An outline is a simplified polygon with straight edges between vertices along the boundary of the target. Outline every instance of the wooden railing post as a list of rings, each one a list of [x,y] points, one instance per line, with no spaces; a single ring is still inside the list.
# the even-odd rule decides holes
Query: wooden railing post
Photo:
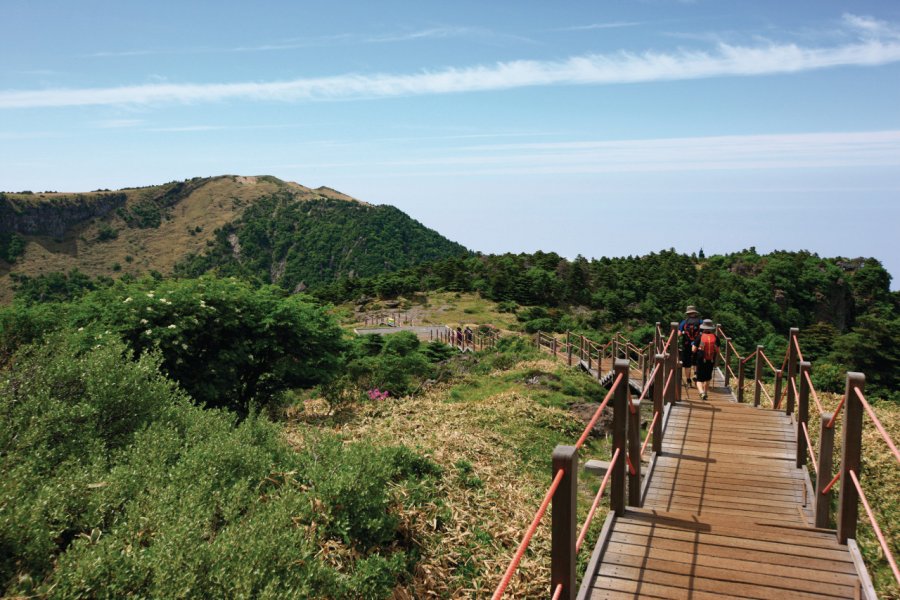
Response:
[[[796,385],[797,365],[798,361],[797,344],[795,344],[795,340],[799,332],[799,328],[791,328],[789,332],[788,345],[789,343],[788,354],[788,374],[787,393],[786,414],[790,415],[794,412],[796,397],[794,391],[795,385],[791,385],[791,379]]]
[[[776,406],[772,407],[776,409],[780,407],[780,401],[782,393],[783,379],[783,369],[778,369],[775,374],[775,384],[773,401]]]
[[[754,391],[754,407],[760,406],[762,385],[761,379],[762,373],[762,363],[761,356],[764,346],[758,344],[755,359],[755,372],[754,376],[755,380]]]
[[[550,346],[551,354],[555,361],[557,354],[557,341],[555,337],[552,337],[550,342]]]
[[[742,404],[744,400],[744,385],[745,381],[744,365],[741,359],[738,357],[737,363],[738,367],[738,371],[737,376],[738,376],[737,391],[737,401]]]
[[[808,432],[809,410],[809,402],[810,390],[808,382],[804,374],[810,371],[811,366],[808,361],[799,362],[799,394],[797,406],[797,436],[796,465],[799,469],[807,464],[808,446],[805,435],[802,427],[806,424]],[[810,453],[813,449],[809,448]]]
[[[714,369],[720,367],[722,361],[721,352],[716,352],[714,359]],[[715,333],[718,339],[719,335],[723,338],[725,337],[721,335],[721,324],[716,323],[715,328]]]
[[[580,340],[579,353],[580,361],[584,361],[585,360],[584,353],[584,345],[585,339],[583,335],[580,335]]]
[[[587,354],[587,363],[589,373],[592,368],[592,363],[591,346],[590,341],[586,344]],[[599,367],[598,370],[599,372]]]
[[[815,491],[815,528],[828,528],[830,515],[831,494],[824,494],[823,492],[828,483],[833,467],[834,429],[827,426],[833,415],[832,413],[821,413],[820,420],[818,466]]]
[[[613,382],[622,375],[622,380],[616,389],[612,399],[613,413],[612,452],[619,451],[620,456],[612,467],[610,494],[610,509],[619,516],[623,515],[626,507],[625,497],[626,479],[626,459],[627,446],[626,431],[628,414],[628,377],[629,365],[627,360],[615,360],[613,364]]]
[[[628,484],[628,505],[634,507],[641,507],[641,426],[641,400],[629,400],[628,431],[628,455],[631,461],[632,470],[629,471]]]
[[[653,431],[652,448],[655,453],[662,453],[664,407],[663,400],[664,372],[664,367],[665,355],[661,354],[655,354],[654,361],[657,370],[654,376],[653,385],[653,399],[654,413],[658,415]]]
[[[552,457],[552,475],[554,479],[559,471],[563,470],[564,474],[552,500],[551,580],[551,595],[558,585],[562,583],[563,589],[560,598],[574,600],[577,592],[576,579],[576,556],[575,549],[577,534],[576,512],[577,504],[577,477],[578,463],[576,447],[560,445],[554,449]]]
[[[670,362],[670,367],[674,373],[671,385],[672,389],[671,398],[671,402],[677,402],[680,398],[680,382],[681,378],[680,359],[680,351],[678,335],[679,322],[670,322],[670,330],[671,344],[669,348]]]
[[[571,343],[571,336],[568,330],[566,333],[566,343],[567,361],[567,365],[571,367],[572,366],[573,346]]]
[[[724,375],[724,383],[725,387],[729,387],[730,383],[730,374],[729,367],[730,369],[731,351],[731,342],[730,338],[724,337],[725,343]]]
[[[653,340],[654,354],[661,352],[661,344],[662,344],[660,336],[661,326],[661,322],[655,322],[656,327],[653,336]]]
[[[841,479],[838,504],[837,527],[837,539],[839,543],[846,544],[848,539],[856,537],[859,495],[848,473],[852,469],[860,479],[863,409],[862,404],[855,393],[856,388],[863,392],[865,385],[865,375],[857,372],[848,372],[845,391],[846,396],[844,411],[841,470]]]

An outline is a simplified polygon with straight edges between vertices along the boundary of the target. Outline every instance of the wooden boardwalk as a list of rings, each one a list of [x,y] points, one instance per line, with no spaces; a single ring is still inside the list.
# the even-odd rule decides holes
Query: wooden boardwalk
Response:
[[[804,469],[796,468],[796,433],[792,418],[781,412],[737,403],[718,372],[707,401],[700,400],[696,390],[682,390],[682,400],[668,410],[662,451],[647,469],[642,508],[628,508],[623,515],[609,518],[592,556],[578,597],[588,599],[653,598],[681,599],[766,598],[853,598],[860,580],[847,546],[838,544],[833,531],[813,528],[811,489]]]

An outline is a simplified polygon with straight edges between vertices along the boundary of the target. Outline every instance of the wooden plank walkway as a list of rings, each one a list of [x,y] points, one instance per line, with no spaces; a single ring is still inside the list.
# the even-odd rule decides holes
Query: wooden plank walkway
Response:
[[[707,401],[700,400],[696,390],[683,390],[682,401],[670,407],[661,454],[657,456],[645,488],[643,508],[630,508],[612,522],[610,534],[596,546],[579,598],[602,599],[641,598],[691,599],[752,598],[853,598],[859,579],[847,546],[838,545],[833,531],[812,528],[811,502],[805,502],[808,478],[795,465],[795,433],[791,419],[783,413],[736,403],[718,372]]]

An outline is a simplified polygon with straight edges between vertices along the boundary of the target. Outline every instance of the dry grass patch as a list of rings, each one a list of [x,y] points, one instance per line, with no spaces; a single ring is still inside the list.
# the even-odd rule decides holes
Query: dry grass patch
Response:
[[[440,386],[417,398],[394,399],[361,407],[348,421],[333,427],[347,439],[387,445],[403,444],[437,462],[445,471],[438,488],[442,502],[402,518],[421,545],[421,557],[412,582],[396,590],[395,598],[467,598],[488,596],[498,583],[549,485],[551,449],[558,443],[573,443],[584,425],[566,409],[538,404],[526,384],[510,382],[510,371],[498,371],[480,379],[470,398],[451,393],[461,386]],[[547,514],[507,591],[508,598],[531,598],[545,595],[549,581],[550,529]],[[512,373],[540,370],[552,373],[560,369],[559,364],[544,359],[520,363]],[[582,513],[587,511],[596,483],[582,478]],[[289,428],[289,439],[303,435],[303,426]],[[595,536],[604,516],[600,513],[593,528]],[[572,370],[562,375],[577,376]],[[589,538],[586,550],[593,547]]]

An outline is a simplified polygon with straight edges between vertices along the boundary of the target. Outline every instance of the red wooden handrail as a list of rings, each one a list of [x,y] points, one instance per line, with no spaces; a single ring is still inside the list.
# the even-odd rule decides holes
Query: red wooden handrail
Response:
[[[663,395],[665,396],[666,392],[668,389],[673,377],[675,371],[674,370],[670,370],[667,380],[663,387]]]
[[[823,407],[819,399],[813,384],[809,371],[807,370],[804,374],[810,389],[811,394],[820,414],[824,413]]]
[[[841,411],[845,403],[847,397],[845,394],[841,399],[831,418],[826,425],[826,428],[833,428],[837,418]]]
[[[642,445],[640,453],[641,457],[643,457],[644,452],[648,444],[651,439],[653,433],[653,429],[659,417],[660,413],[658,411],[654,413],[654,416],[648,428],[648,434],[645,439],[644,443]]]
[[[880,545],[895,577],[896,581],[900,584],[900,571],[894,559],[893,555],[879,526],[872,510],[868,502],[855,472],[851,468],[848,472],[863,504]]]
[[[603,401],[595,412],[593,416],[575,445],[576,449],[580,448],[586,440],[601,414],[603,409],[609,402],[618,386],[622,381],[624,377],[624,373],[620,373],[616,378]]]
[[[801,421],[802,430],[807,443],[807,451],[812,460],[811,462],[818,477],[818,459],[816,455],[813,451],[813,446],[811,441],[806,423]]]
[[[824,489],[823,487],[822,494],[824,495],[828,494],[836,483],[837,483],[841,476],[841,472],[838,472]]]
[[[552,600],[558,600],[560,597],[564,588],[563,583],[559,583],[556,587],[551,599]]]
[[[557,473],[546,494],[543,501],[518,548],[500,583],[492,596],[492,600],[497,600],[501,598],[524,554],[539,524],[563,478],[565,471],[561,468]]]
[[[760,389],[769,401],[773,405],[773,409],[775,406],[772,398],[769,394],[765,387],[762,383],[763,382],[759,381],[760,385]]]
[[[757,348],[745,358],[739,361],[742,366],[755,356],[756,356],[759,351],[759,349]]]
[[[676,334],[676,330],[672,330],[665,344],[664,344],[661,354],[665,354],[669,347],[672,342],[673,338]]]
[[[590,510],[588,514],[577,539],[575,549],[576,555],[580,550],[600,501],[613,471],[613,468],[620,454],[620,449],[616,448],[603,479],[600,487],[595,497]]]
[[[646,380],[648,385],[645,385],[637,401],[642,401],[645,397],[647,393],[650,388],[650,384],[653,380],[659,367],[659,364],[656,364],[651,371]]]
[[[800,349],[798,338],[796,336],[792,336],[793,343],[797,351],[799,362],[804,362],[804,359],[802,353]]]
[[[882,424],[858,387],[854,387],[854,391],[861,402],[864,408],[875,425],[879,433],[890,449],[896,460],[900,463],[900,453]]]
[[[773,372],[777,371],[772,363],[765,353],[764,351],[760,351],[759,353],[771,369]]]

